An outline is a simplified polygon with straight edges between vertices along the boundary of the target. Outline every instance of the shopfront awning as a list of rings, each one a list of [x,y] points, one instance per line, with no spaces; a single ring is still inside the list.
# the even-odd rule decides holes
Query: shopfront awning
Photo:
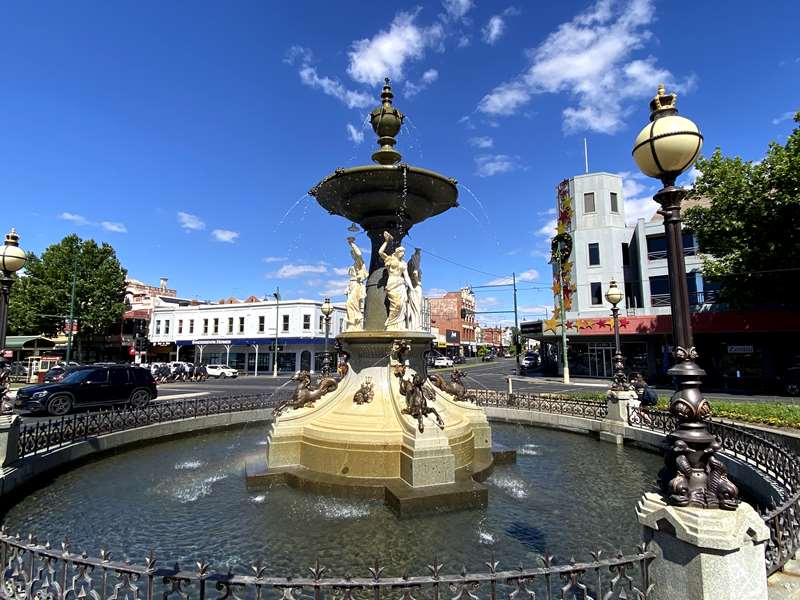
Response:
[[[14,350],[44,348],[51,348],[56,345],[53,341],[41,336],[6,336],[5,349]]]

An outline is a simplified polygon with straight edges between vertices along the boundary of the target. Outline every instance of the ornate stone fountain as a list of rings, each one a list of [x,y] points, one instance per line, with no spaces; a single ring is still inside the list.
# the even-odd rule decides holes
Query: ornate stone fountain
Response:
[[[348,362],[340,382],[328,377],[313,385],[308,374],[298,374],[298,387],[291,401],[279,409],[270,430],[266,464],[248,463],[248,482],[256,484],[284,481],[303,488],[382,497],[401,514],[426,509],[454,508],[484,505],[488,491],[477,481],[487,475],[493,463],[491,431],[483,410],[464,396],[463,386],[446,385],[441,378],[427,379],[425,356],[434,337],[422,329],[420,316],[422,295],[419,249],[409,261],[401,242],[413,225],[458,205],[456,181],[431,171],[404,164],[394,145],[405,116],[392,105],[393,95],[388,78],[381,94],[382,104],[371,113],[371,122],[381,148],[372,155],[374,165],[335,170],[309,191],[322,207],[361,226],[372,242],[368,268],[353,237],[347,239],[354,262],[349,272],[348,329],[336,339]]]

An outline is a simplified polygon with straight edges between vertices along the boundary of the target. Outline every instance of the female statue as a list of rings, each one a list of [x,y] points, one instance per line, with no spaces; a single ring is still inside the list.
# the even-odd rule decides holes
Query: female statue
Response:
[[[385,323],[386,331],[402,331],[406,329],[406,316],[408,297],[407,288],[411,286],[407,270],[407,263],[402,260],[405,252],[403,246],[398,246],[391,255],[385,253],[388,245],[394,238],[389,232],[384,232],[384,242],[379,249],[379,255],[383,261],[388,273],[388,279],[386,285],[386,295],[389,302],[389,313]]]
[[[349,285],[346,292],[347,298],[346,304],[347,318],[346,331],[358,331],[363,330],[363,302],[365,297],[366,289],[365,283],[369,273],[365,265],[360,248],[356,245],[354,237],[348,237],[347,241],[349,245],[354,264],[348,268]]]
[[[408,290],[408,301],[406,321],[406,328],[410,331],[422,331],[422,310],[423,300],[422,275],[420,267],[421,249],[416,248],[414,254],[408,264],[407,270],[410,283]]]

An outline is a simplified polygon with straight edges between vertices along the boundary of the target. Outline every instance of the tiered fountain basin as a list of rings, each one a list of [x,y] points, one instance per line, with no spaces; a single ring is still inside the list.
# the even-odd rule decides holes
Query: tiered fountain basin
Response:
[[[417,420],[403,414],[407,399],[399,392],[399,379],[383,357],[383,366],[370,366],[357,371],[351,368],[335,390],[310,407],[297,409],[281,415],[271,426],[266,461],[252,459],[247,466],[248,484],[254,486],[287,483],[297,487],[335,494],[382,498],[402,516],[422,511],[478,507],[485,506],[488,498],[487,489],[478,482],[488,475],[493,465],[491,430],[483,409],[469,402],[460,402],[431,386],[436,399],[429,405],[435,408],[445,425],[440,430],[433,417],[424,417],[422,433]],[[353,400],[366,381],[372,383],[373,399],[359,405]]]

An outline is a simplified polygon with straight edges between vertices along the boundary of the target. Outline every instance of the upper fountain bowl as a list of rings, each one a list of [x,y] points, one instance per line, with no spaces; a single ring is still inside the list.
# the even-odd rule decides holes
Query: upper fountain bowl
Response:
[[[331,213],[342,216],[349,220],[357,223],[366,230],[382,228],[401,228],[407,231],[413,225],[456,206],[458,193],[455,180],[432,171],[403,164],[393,165],[369,165],[337,170],[311,189],[309,194],[315,197],[319,204]]]

